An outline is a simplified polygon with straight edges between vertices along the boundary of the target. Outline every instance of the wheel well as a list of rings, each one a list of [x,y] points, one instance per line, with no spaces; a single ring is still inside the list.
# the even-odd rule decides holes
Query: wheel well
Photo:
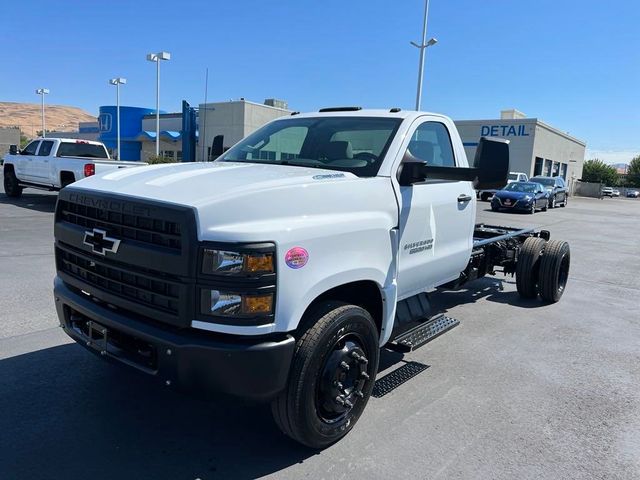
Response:
[[[343,302],[358,306],[368,311],[371,315],[375,323],[379,333],[381,332],[383,311],[383,306],[382,297],[380,289],[376,283],[372,281],[357,281],[335,287],[319,295],[307,308],[303,317],[318,304],[321,302],[330,300]]]
[[[6,174],[10,172],[14,172],[14,166],[11,164],[6,164],[8,165],[4,165],[4,174]]]
[[[61,186],[63,185],[66,180],[70,180],[70,184],[71,183],[75,182],[75,176],[73,172],[66,171],[62,171],[60,174],[60,180]]]

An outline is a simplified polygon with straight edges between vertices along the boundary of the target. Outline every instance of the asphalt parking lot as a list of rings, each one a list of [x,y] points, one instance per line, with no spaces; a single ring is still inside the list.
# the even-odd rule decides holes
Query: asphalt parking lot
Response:
[[[130,371],[104,363],[73,343],[58,329],[51,291],[54,274],[52,228],[55,194],[27,191],[21,200],[10,200],[0,192],[0,379],[0,479],[94,478],[189,479],[277,477],[327,479],[413,478],[428,479],[638,479],[640,470],[640,199],[571,199],[567,207],[532,215],[489,212],[489,203],[480,201],[477,220],[508,225],[533,225],[549,229],[554,237],[570,241],[572,252],[571,279],[561,303],[551,305],[519,300],[512,277],[483,279],[462,290],[433,296],[437,306],[462,322],[459,327],[409,355],[384,354],[379,377],[411,361],[429,367],[384,397],[372,398],[357,426],[343,441],[319,453],[303,448],[282,436],[272,422],[269,408],[226,399],[212,403],[196,400],[171,392]]]

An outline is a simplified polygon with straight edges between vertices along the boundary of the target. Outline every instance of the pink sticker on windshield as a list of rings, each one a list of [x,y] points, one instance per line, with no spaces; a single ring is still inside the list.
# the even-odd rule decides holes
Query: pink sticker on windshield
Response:
[[[289,267],[293,269],[297,269],[301,268],[305,266],[308,260],[309,256],[308,252],[302,247],[294,247],[286,252],[285,257],[285,262]]]

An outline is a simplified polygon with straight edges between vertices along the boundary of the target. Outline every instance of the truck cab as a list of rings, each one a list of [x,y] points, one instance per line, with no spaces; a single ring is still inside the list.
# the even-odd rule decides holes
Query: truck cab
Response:
[[[446,116],[423,112],[334,108],[275,120],[245,138],[212,163],[166,165],[110,172],[71,185],[60,193],[55,222],[57,276],[53,290],[61,326],[77,342],[106,359],[128,365],[159,379],[164,385],[198,391],[219,392],[271,402],[274,418],[284,433],[306,445],[321,448],[338,440],[354,426],[372,392],[381,347],[412,348],[457,323],[431,318],[426,292],[442,286],[455,287],[498,269],[514,274],[518,255],[534,259],[522,267],[522,295],[551,299],[563,291],[568,271],[568,246],[561,245],[553,275],[532,284],[549,233],[475,225],[476,200],[473,187],[495,188],[505,183],[508,170],[508,141],[497,139],[482,139],[472,168],[468,163],[460,137],[452,121]]]

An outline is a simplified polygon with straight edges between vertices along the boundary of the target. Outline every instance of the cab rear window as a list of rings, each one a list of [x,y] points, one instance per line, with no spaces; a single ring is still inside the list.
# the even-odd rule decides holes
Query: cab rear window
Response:
[[[98,158],[108,158],[107,152],[102,145],[98,145],[86,143],[74,143],[62,142],[58,148],[57,157],[75,157]]]

